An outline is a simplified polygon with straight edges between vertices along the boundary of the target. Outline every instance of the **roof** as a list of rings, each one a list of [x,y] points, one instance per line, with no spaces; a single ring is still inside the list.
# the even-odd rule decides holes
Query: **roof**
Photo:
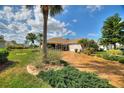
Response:
[[[60,38],[62,37],[58,37],[56,38],[52,38],[48,40],[48,43],[51,44],[67,44],[69,40],[68,39]]]
[[[80,40],[82,39],[71,39],[73,40],[69,40],[69,44],[77,44],[79,41]]]
[[[82,40],[80,39],[70,39],[72,40],[61,38],[62,37],[58,37],[56,38],[52,38],[47,41],[49,45],[50,44],[77,44],[79,40]]]

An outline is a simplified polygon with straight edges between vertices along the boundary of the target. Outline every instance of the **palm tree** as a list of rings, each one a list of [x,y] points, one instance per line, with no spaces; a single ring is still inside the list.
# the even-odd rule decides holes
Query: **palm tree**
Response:
[[[36,38],[36,35],[33,33],[28,33],[26,37],[26,38],[27,41],[31,41],[31,46],[34,46],[34,42]]]
[[[43,5],[42,4],[41,9],[43,13],[43,21],[44,19],[43,26],[43,44],[42,42],[43,48],[43,62],[47,63],[47,27],[48,17],[49,13],[51,16],[54,16],[59,13],[63,10],[62,6],[58,5],[51,5],[53,6],[47,5]]]
[[[48,15],[52,16],[56,16],[54,15],[58,14],[63,11],[63,9],[61,5],[41,5],[40,8],[43,14],[43,40],[42,44],[43,56],[43,62],[46,63],[47,63],[47,27],[48,29],[47,25],[48,19]],[[29,7],[31,6],[26,6]]]

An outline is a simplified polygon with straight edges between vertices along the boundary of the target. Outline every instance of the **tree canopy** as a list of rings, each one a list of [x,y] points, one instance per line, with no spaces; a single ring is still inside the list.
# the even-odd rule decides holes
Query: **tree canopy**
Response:
[[[34,33],[28,33],[26,37],[26,40],[31,42],[31,45],[34,45],[34,41],[35,41],[37,37],[36,36]]]
[[[124,35],[124,34],[122,34],[124,30],[124,22],[120,16],[118,15],[120,14],[114,14],[114,15],[107,18],[104,22],[102,29],[102,38],[100,39],[101,43],[105,45],[112,44],[114,45],[114,48],[116,48],[116,43],[121,43],[121,39]]]

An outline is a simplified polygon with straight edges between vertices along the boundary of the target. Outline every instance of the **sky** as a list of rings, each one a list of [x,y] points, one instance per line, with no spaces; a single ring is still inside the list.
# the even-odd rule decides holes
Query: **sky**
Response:
[[[123,21],[124,19],[124,6],[118,6],[120,5],[112,6],[102,6],[98,5],[94,6],[90,5],[73,5],[71,6],[63,6],[64,11],[54,17],[49,16],[48,21],[48,38],[57,37],[62,37],[71,39],[78,38],[88,38],[92,39],[97,40],[101,37],[101,29],[106,18],[115,14],[116,13],[118,13],[122,18]],[[25,42],[25,38],[28,32],[29,33],[35,33],[37,34],[42,32],[43,30],[43,17],[41,11],[40,13],[40,8],[39,6],[35,6],[31,9],[28,9],[24,6],[0,6],[0,35],[3,35],[7,41],[15,40],[19,43],[23,43]]]

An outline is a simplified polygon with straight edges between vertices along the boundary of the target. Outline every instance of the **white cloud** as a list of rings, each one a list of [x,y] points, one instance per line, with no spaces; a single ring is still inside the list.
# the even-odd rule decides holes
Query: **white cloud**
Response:
[[[98,11],[99,11],[104,7],[100,5],[87,5],[86,8],[90,10],[91,12]]]
[[[19,12],[16,12],[14,17],[16,21],[17,19],[17,21],[20,20],[26,20],[31,18],[32,14],[31,15],[31,10],[29,10],[25,7],[23,5]]]
[[[61,14],[64,14],[68,13],[68,6],[66,5],[61,6],[63,7],[63,13]]]
[[[8,40],[16,40],[18,42],[23,43],[25,39],[26,34],[30,32],[39,33],[43,31],[43,16],[41,12],[39,11],[41,11],[39,6],[34,7],[34,13],[35,19],[32,19],[32,17],[33,15],[31,10],[27,10],[23,5],[22,8],[20,10],[15,13],[12,12],[12,10],[13,8],[8,6],[4,6],[4,9],[2,10],[0,10],[0,20],[8,21],[6,25],[5,22],[0,22],[0,34],[5,36],[5,39]],[[75,33],[71,31],[66,28],[68,25],[69,24],[64,22],[60,22],[60,21],[55,19],[55,18],[49,16],[48,21],[48,38],[62,36],[71,35],[75,35]]]
[[[91,37],[96,37],[100,34],[96,33],[90,33],[86,36]]]
[[[77,21],[77,19],[73,19],[72,22],[76,23]]]

